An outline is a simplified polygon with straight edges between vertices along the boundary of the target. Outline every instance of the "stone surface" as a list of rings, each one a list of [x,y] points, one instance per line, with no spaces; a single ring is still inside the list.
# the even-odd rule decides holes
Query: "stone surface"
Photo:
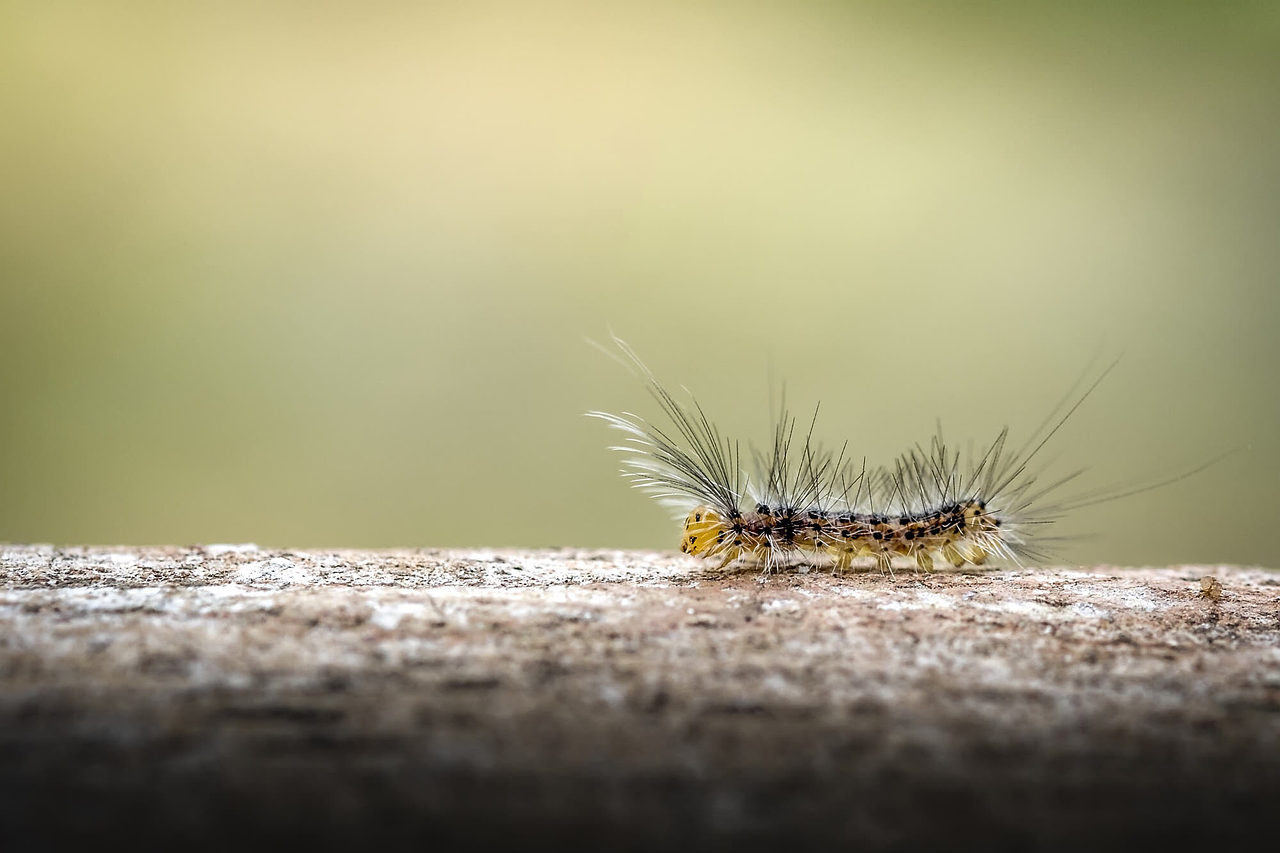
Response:
[[[0,830],[16,850],[118,835],[136,847],[307,844],[453,847],[554,842],[562,847],[826,847],[847,841],[872,848],[964,843],[1000,847],[1242,842],[1270,833],[1280,798],[1280,573],[1224,567],[913,573],[712,571],[676,554],[572,551],[283,552],[246,546],[79,548],[0,545]]]

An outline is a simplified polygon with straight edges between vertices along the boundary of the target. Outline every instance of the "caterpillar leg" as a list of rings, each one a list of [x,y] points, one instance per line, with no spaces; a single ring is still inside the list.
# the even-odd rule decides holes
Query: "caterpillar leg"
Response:
[[[963,567],[968,560],[953,543],[947,543],[942,548],[943,555],[953,567],[958,568]]]
[[[722,558],[716,567],[718,569],[723,569],[743,555],[743,552],[741,548],[734,546],[726,549]]]
[[[766,559],[758,562],[760,570],[757,580],[762,583],[769,577],[780,570],[780,565],[771,559]]]
[[[930,574],[934,567],[934,561],[931,552],[927,549],[921,549],[915,552],[914,557],[918,569]]]

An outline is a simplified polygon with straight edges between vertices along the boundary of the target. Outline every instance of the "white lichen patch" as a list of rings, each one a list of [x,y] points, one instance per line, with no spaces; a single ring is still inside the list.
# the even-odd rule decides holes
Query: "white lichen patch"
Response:
[[[791,616],[799,614],[802,609],[801,603],[793,599],[774,599],[761,604],[761,612],[767,615],[784,615]]]
[[[915,590],[905,594],[910,597],[897,597],[877,604],[877,609],[889,611],[909,611],[929,609],[950,609],[956,606],[956,601],[953,595],[935,593],[927,590]]]
[[[1089,619],[1104,619],[1110,617],[1108,611],[1085,601],[1077,601],[1070,608],[1072,613],[1082,618]]]
[[[1118,604],[1123,607],[1150,612],[1156,610],[1158,605],[1152,598],[1151,594],[1148,590],[1142,589],[1134,589],[1123,595],[1119,599]]]
[[[388,602],[377,602],[372,605],[372,612],[368,620],[370,624],[385,630],[396,630],[404,619],[439,620],[444,618],[443,612],[424,602],[408,601],[390,601]]]
[[[273,558],[268,560],[248,563],[235,570],[232,576],[235,581],[247,584],[263,584],[286,585],[314,583],[321,579],[321,574],[313,569],[300,566],[291,560],[283,558]]]

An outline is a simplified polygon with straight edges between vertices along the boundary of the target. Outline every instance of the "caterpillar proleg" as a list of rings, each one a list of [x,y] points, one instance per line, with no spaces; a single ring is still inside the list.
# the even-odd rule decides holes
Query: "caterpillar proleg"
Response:
[[[768,571],[795,562],[829,565],[842,571],[861,558],[891,574],[894,560],[910,560],[918,570],[931,571],[941,559],[957,568],[992,561],[1020,565],[1050,560],[1054,525],[1073,509],[1121,498],[1180,480],[1216,461],[1164,480],[1075,492],[1069,490],[1084,469],[1047,479],[1040,458],[1042,450],[1117,363],[1102,369],[1081,392],[1087,370],[1027,440],[1014,447],[1007,426],[988,443],[961,452],[948,444],[940,426],[926,445],[916,444],[889,463],[868,468],[865,458],[852,455],[848,444],[827,448],[813,438],[818,409],[805,424],[786,412],[785,402],[774,417],[771,446],[752,449],[723,434],[691,395],[683,403],[667,390],[624,341],[612,338],[624,363],[643,380],[668,420],[658,425],[632,413],[588,412],[625,434],[623,443],[609,449],[624,453],[624,477],[684,517],[680,551],[725,566],[739,561]]]

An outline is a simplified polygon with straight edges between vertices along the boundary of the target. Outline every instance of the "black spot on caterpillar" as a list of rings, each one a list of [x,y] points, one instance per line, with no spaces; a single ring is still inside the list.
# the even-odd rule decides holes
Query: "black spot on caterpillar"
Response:
[[[1052,527],[1072,510],[1133,495],[1182,480],[1218,461],[1220,456],[1192,470],[1161,480],[1069,493],[1067,489],[1085,469],[1046,481],[1038,455],[1119,361],[1110,363],[1080,392],[1087,370],[1024,443],[1014,448],[1006,426],[989,442],[961,453],[946,442],[941,427],[927,445],[916,444],[889,464],[869,468],[864,457],[855,462],[846,443],[836,450],[814,441],[817,408],[804,433],[797,433],[797,421],[783,406],[774,417],[771,447],[749,449],[745,460],[740,443],[722,434],[694,398],[679,402],[655,377],[625,341],[612,338],[622,358],[601,347],[639,376],[669,421],[661,426],[632,413],[588,412],[625,434],[624,444],[609,448],[625,454],[623,476],[684,517],[680,551],[725,566],[736,561],[769,570],[797,562],[828,564],[841,571],[863,557],[890,574],[894,559],[911,560],[918,570],[931,571],[939,558],[957,568],[995,561],[1020,565],[1051,560]]]

